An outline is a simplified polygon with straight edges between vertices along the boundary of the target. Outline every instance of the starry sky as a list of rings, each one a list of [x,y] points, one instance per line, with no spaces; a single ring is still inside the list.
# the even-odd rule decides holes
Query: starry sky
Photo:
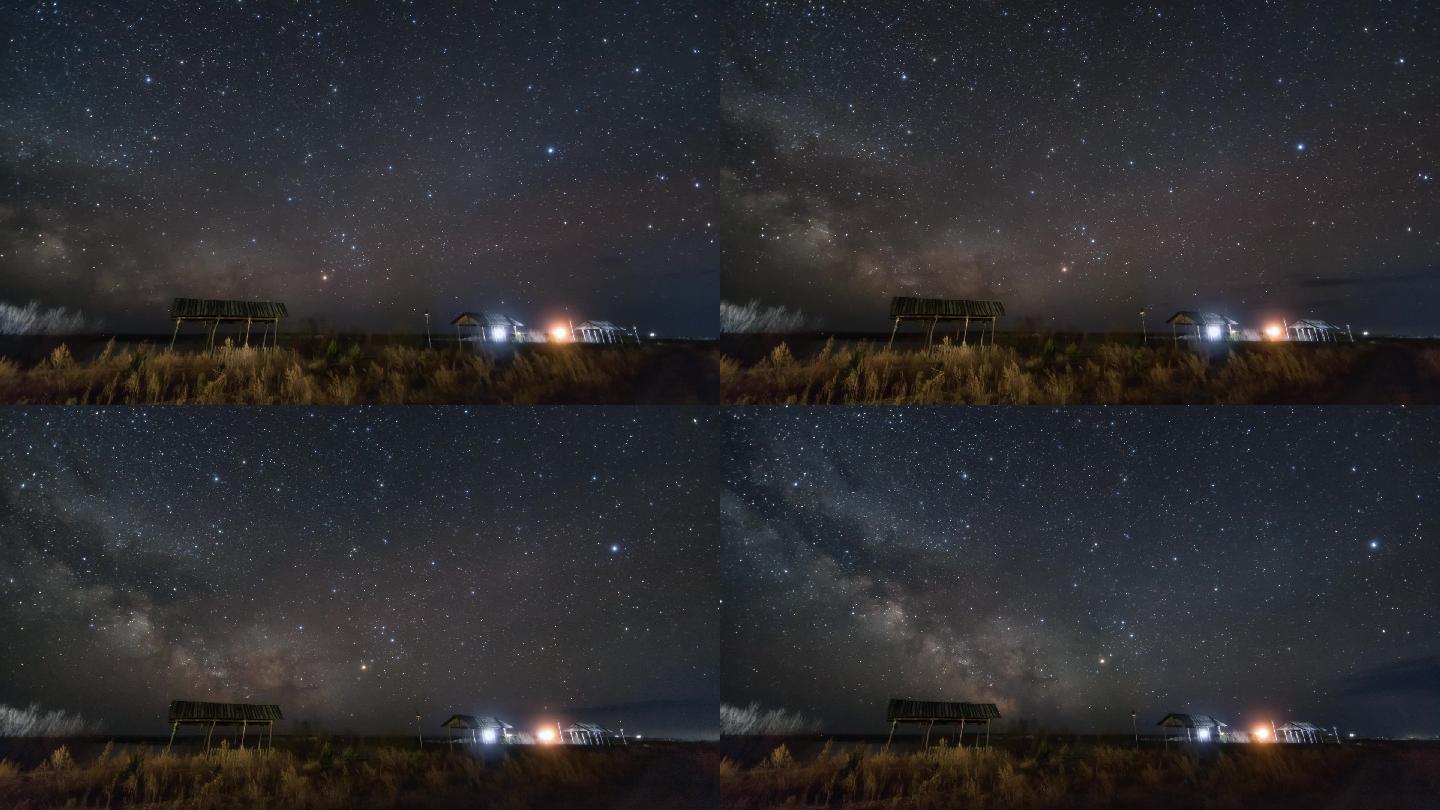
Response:
[[[887,296],[902,294],[1002,299],[1009,307],[1012,325],[1138,330],[1142,306],[1162,320],[1178,309],[1219,310],[1257,326],[1260,318],[1310,316],[1396,334],[1440,334],[1430,302],[1440,295],[1440,69],[1440,7],[1426,0],[1313,4],[1216,2],[1168,3],[833,3],[749,0],[730,4],[721,26],[723,298],[801,308],[825,328],[877,330],[886,326]]]
[[[711,186],[716,166],[715,22],[708,3],[558,2],[272,4],[240,1],[223,3],[16,2],[0,7],[0,267],[7,279],[1,300],[70,307],[114,330],[165,331],[168,301],[175,296],[251,298],[286,301],[293,316],[340,328],[420,332],[426,307],[446,321],[460,310],[493,309],[541,326],[551,318],[602,318],[670,335],[714,336],[719,259]]]
[[[36,409],[0,412],[0,703],[77,711],[113,732],[161,732],[170,698],[278,702],[290,721],[360,732],[413,731],[416,709],[432,733],[450,713],[494,714],[507,719],[589,719],[649,735],[715,736],[718,689],[716,610],[718,436],[704,410],[620,408],[426,409]]]
[[[722,514],[722,700],[797,710],[829,731],[884,731],[885,700],[892,697],[996,702],[1005,718],[1078,733],[1129,732],[1132,707],[1147,726],[1172,711],[1210,714],[1230,723],[1298,719],[1365,734],[1440,734],[1440,503],[1440,413],[1401,409],[1117,408],[973,409],[765,409],[726,413]]]

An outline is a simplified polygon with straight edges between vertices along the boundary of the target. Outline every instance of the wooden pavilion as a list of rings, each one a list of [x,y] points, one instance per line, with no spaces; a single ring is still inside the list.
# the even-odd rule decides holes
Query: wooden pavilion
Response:
[[[218,726],[240,726],[239,748],[243,748],[245,736],[249,725],[263,726],[268,731],[265,746],[268,750],[273,739],[273,724],[283,718],[280,706],[272,704],[223,703],[174,700],[170,704],[168,717],[173,730],[166,748],[168,754],[179,725],[202,725],[207,727],[205,744],[208,751],[214,729]]]
[[[209,325],[207,336],[207,349],[213,348],[216,332],[221,323],[245,323],[244,345],[247,346],[252,326],[259,323],[263,328],[260,346],[265,348],[267,335],[272,347],[278,337],[278,323],[289,314],[284,303],[277,302],[182,298],[174,298],[172,304],[169,317],[174,321],[171,346],[172,350],[181,325],[186,321],[198,321]]]
[[[453,731],[458,730],[468,731],[468,738],[468,742],[490,744],[501,742],[508,743],[513,735],[513,726],[494,717],[480,717],[468,715],[455,714],[443,723],[442,728],[451,729],[451,744],[453,745],[456,739]]]
[[[1300,721],[1290,721],[1274,728],[1274,738],[1276,742],[1293,743],[1318,743],[1326,741],[1327,736],[1333,736],[1335,740],[1339,741],[1338,733],[1332,733],[1312,723]]]
[[[613,745],[618,742],[624,744],[624,736],[597,724],[585,722],[575,722],[561,730],[562,740],[573,745]]]
[[[926,723],[926,729],[923,747],[927,747],[935,723],[960,725],[958,745],[963,746],[965,723],[970,722],[982,723],[984,727],[984,745],[988,747],[991,721],[1001,717],[996,704],[913,700],[909,699],[890,699],[887,708],[887,720],[891,722],[891,729],[886,745],[887,751],[898,723]]]
[[[1167,747],[1173,730],[1183,729],[1187,742],[1219,742],[1229,726],[1208,715],[1172,713],[1167,715],[1156,724],[1164,730],[1164,737]]]
[[[963,344],[968,342],[968,331],[971,321],[980,322],[979,345],[985,345],[985,324],[989,325],[990,343],[994,345],[995,329],[999,318],[1005,314],[1004,305],[998,301],[959,299],[921,298],[897,296],[892,298],[890,312],[893,323],[889,345],[893,345],[894,338],[902,321],[915,320],[929,323],[926,344],[928,348],[933,341],[935,330],[940,321],[964,323],[958,334]]]
[[[1344,328],[1319,319],[1302,319],[1285,325],[1287,335],[1292,341],[1307,342],[1339,342],[1343,337],[1354,343],[1353,334],[1348,324]]]
[[[467,311],[459,314],[449,323],[456,328],[457,341],[463,342],[500,343],[519,342],[523,334],[524,324],[504,314]],[[470,332],[466,334],[467,328]]]
[[[1232,340],[1236,338],[1239,322],[1225,315],[1211,312],[1185,311],[1178,311],[1165,322],[1172,326],[1172,339],[1177,343],[1182,337],[1190,338],[1189,330],[1193,329],[1193,340]],[[1186,334],[1182,335],[1179,327],[1186,327]]]
[[[628,330],[609,321],[597,320],[587,320],[576,326],[571,330],[575,341],[587,343],[621,343],[631,340],[639,344],[638,330],[632,328]]]

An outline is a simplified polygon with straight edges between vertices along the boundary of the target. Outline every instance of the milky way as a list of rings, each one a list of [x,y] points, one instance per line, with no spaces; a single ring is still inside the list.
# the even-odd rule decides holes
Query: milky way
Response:
[[[418,710],[436,724],[452,711],[523,718],[569,710],[644,733],[713,734],[718,676],[714,635],[717,543],[713,518],[716,501],[717,440],[710,416],[685,409],[140,409],[96,410],[10,409],[0,417],[0,701],[74,710],[118,732],[156,730],[170,698],[279,702],[289,719],[360,731],[405,730]]]
[[[1440,123],[1440,15],[1432,2],[1311,5],[1235,3],[877,3],[741,2],[728,4],[723,33],[724,298],[798,306],[830,329],[884,327],[887,295],[910,294],[1005,299],[1017,324],[1139,330],[1139,310],[1214,309],[1243,318],[1315,316],[1364,328],[1433,334],[1440,328],[1425,303],[1440,293],[1440,142],[1432,134]]]
[[[725,486],[721,501],[723,594],[722,697],[728,703],[758,702],[799,711],[834,731],[880,730],[887,697],[997,702],[1006,718],[1084,732],[1129,730],[1132,707],[1151,723],[1170,711],[1206,713],[1230,720],[1297,718],[1376,734],[1433,733],[1440,702],[1440,503],[1440,414],[1400,410],[1142,409],[1036,409],[756,410],[726,415]]]
[[[711,207],[716,99],[713,20],[705,3],[642,4],[586,2],[389,5],[224,3],[182,7],[48,2],[7,4],[0,14],[6,45],[0,68],[0,300],[71,307],[117,330],[165,330],[165,306],[172,296],[284,299],[295,317],[342,327],[420,331],[427,306],[446,317],[464,309],[497,309],[529,323],[552,317],[603,318],[671,334],[713,335],[719,254]]]

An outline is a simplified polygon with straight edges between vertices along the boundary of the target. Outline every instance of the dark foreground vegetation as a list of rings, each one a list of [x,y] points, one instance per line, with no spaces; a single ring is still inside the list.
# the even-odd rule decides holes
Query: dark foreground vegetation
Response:
[[[700,343],[652,343],[636,345],[531,344],[491,352],[440,344],[433,348],[359,338],[286,342],[283,338],[279,347],[264,349],[222,346],[212,351],[192,348],[170,351],[165,343],[109,341],[87,352],[78,340],[55,344],[37,356],[34,342],[0,357],[0,403],[19,404],[685,404],[713,403],[718,399],[717,354],[713,346]]]
[[[725,757],[719,766],[722,808],[1040,808],[1087,809],[1170,808],[1191,809],[1263,807],[1272,810],[1391,808],[1398,810],[1434,808],[1440,795],[1440,746],[1417,743],[1372,743],[1337,745],[1215,745],[1175,747],[1058,743],[1042,740],[1014,741],[1011,745],[983,749],[943,746],[886,753],[871,745],[849,746],[833,743],[798,759],[787,744],[774,745],[764,757]]]
[[[98,751],[72,756],[72,748],[86,750],[84,741],[50,741],[49,754],[33,766],[0,759],[0,807],[14,809],[64,807],[271,808],[329,808],[454,807],[507,808],[564,807],[633,808],[700,808],[716,806],[718,754],[712,744],[633,745],[598,749],[567,747],[511,747],[485,756],[441,744],[421,750],[400,741],[276,740],[276,751],[236,750],[227,745],[205,752],[185,748],[165,755],[163,746],[106,743]]]
[[[1368,341],[1351,344],[1261,343],[1208,345],[1200,350],[1167,341],[1140,342],[1048,335],[1002,336],[997,346],[956,345],[948,337],[927,349],[909,340],[887,349],[885,340],[844,340],[745,336],[727,341],[720,362],[721,397],[726,404],[858,404],[871,405],[1010,404],[1308,404],[1313,403],[1440,404],[1440,344],[1423,341]]]

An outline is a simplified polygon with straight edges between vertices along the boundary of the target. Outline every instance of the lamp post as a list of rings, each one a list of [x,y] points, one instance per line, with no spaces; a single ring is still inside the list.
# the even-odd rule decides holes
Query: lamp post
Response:
[[[1147,309],[1143,308],[1139,312],[1142,328],[1142,345],[1148,344],[1148,334],[1146,326],[1146,321]]]
[[[433,349],[433,345],[431,340],[430,319],[430,314],[428,309],[425,309],[424,314],[426,328],[427,348]]]
[[[417,710],[415,716],[417,724],[417,738],[420,748],[423,749],[423,730],[421,725],[422,719],[421,713]]]
[[[1138,747],[1138,727],[1136,718],[1137,716],[1137,711],[1133,709],[1130,712],[1132,720],[1132,732],[1137,749]]]

